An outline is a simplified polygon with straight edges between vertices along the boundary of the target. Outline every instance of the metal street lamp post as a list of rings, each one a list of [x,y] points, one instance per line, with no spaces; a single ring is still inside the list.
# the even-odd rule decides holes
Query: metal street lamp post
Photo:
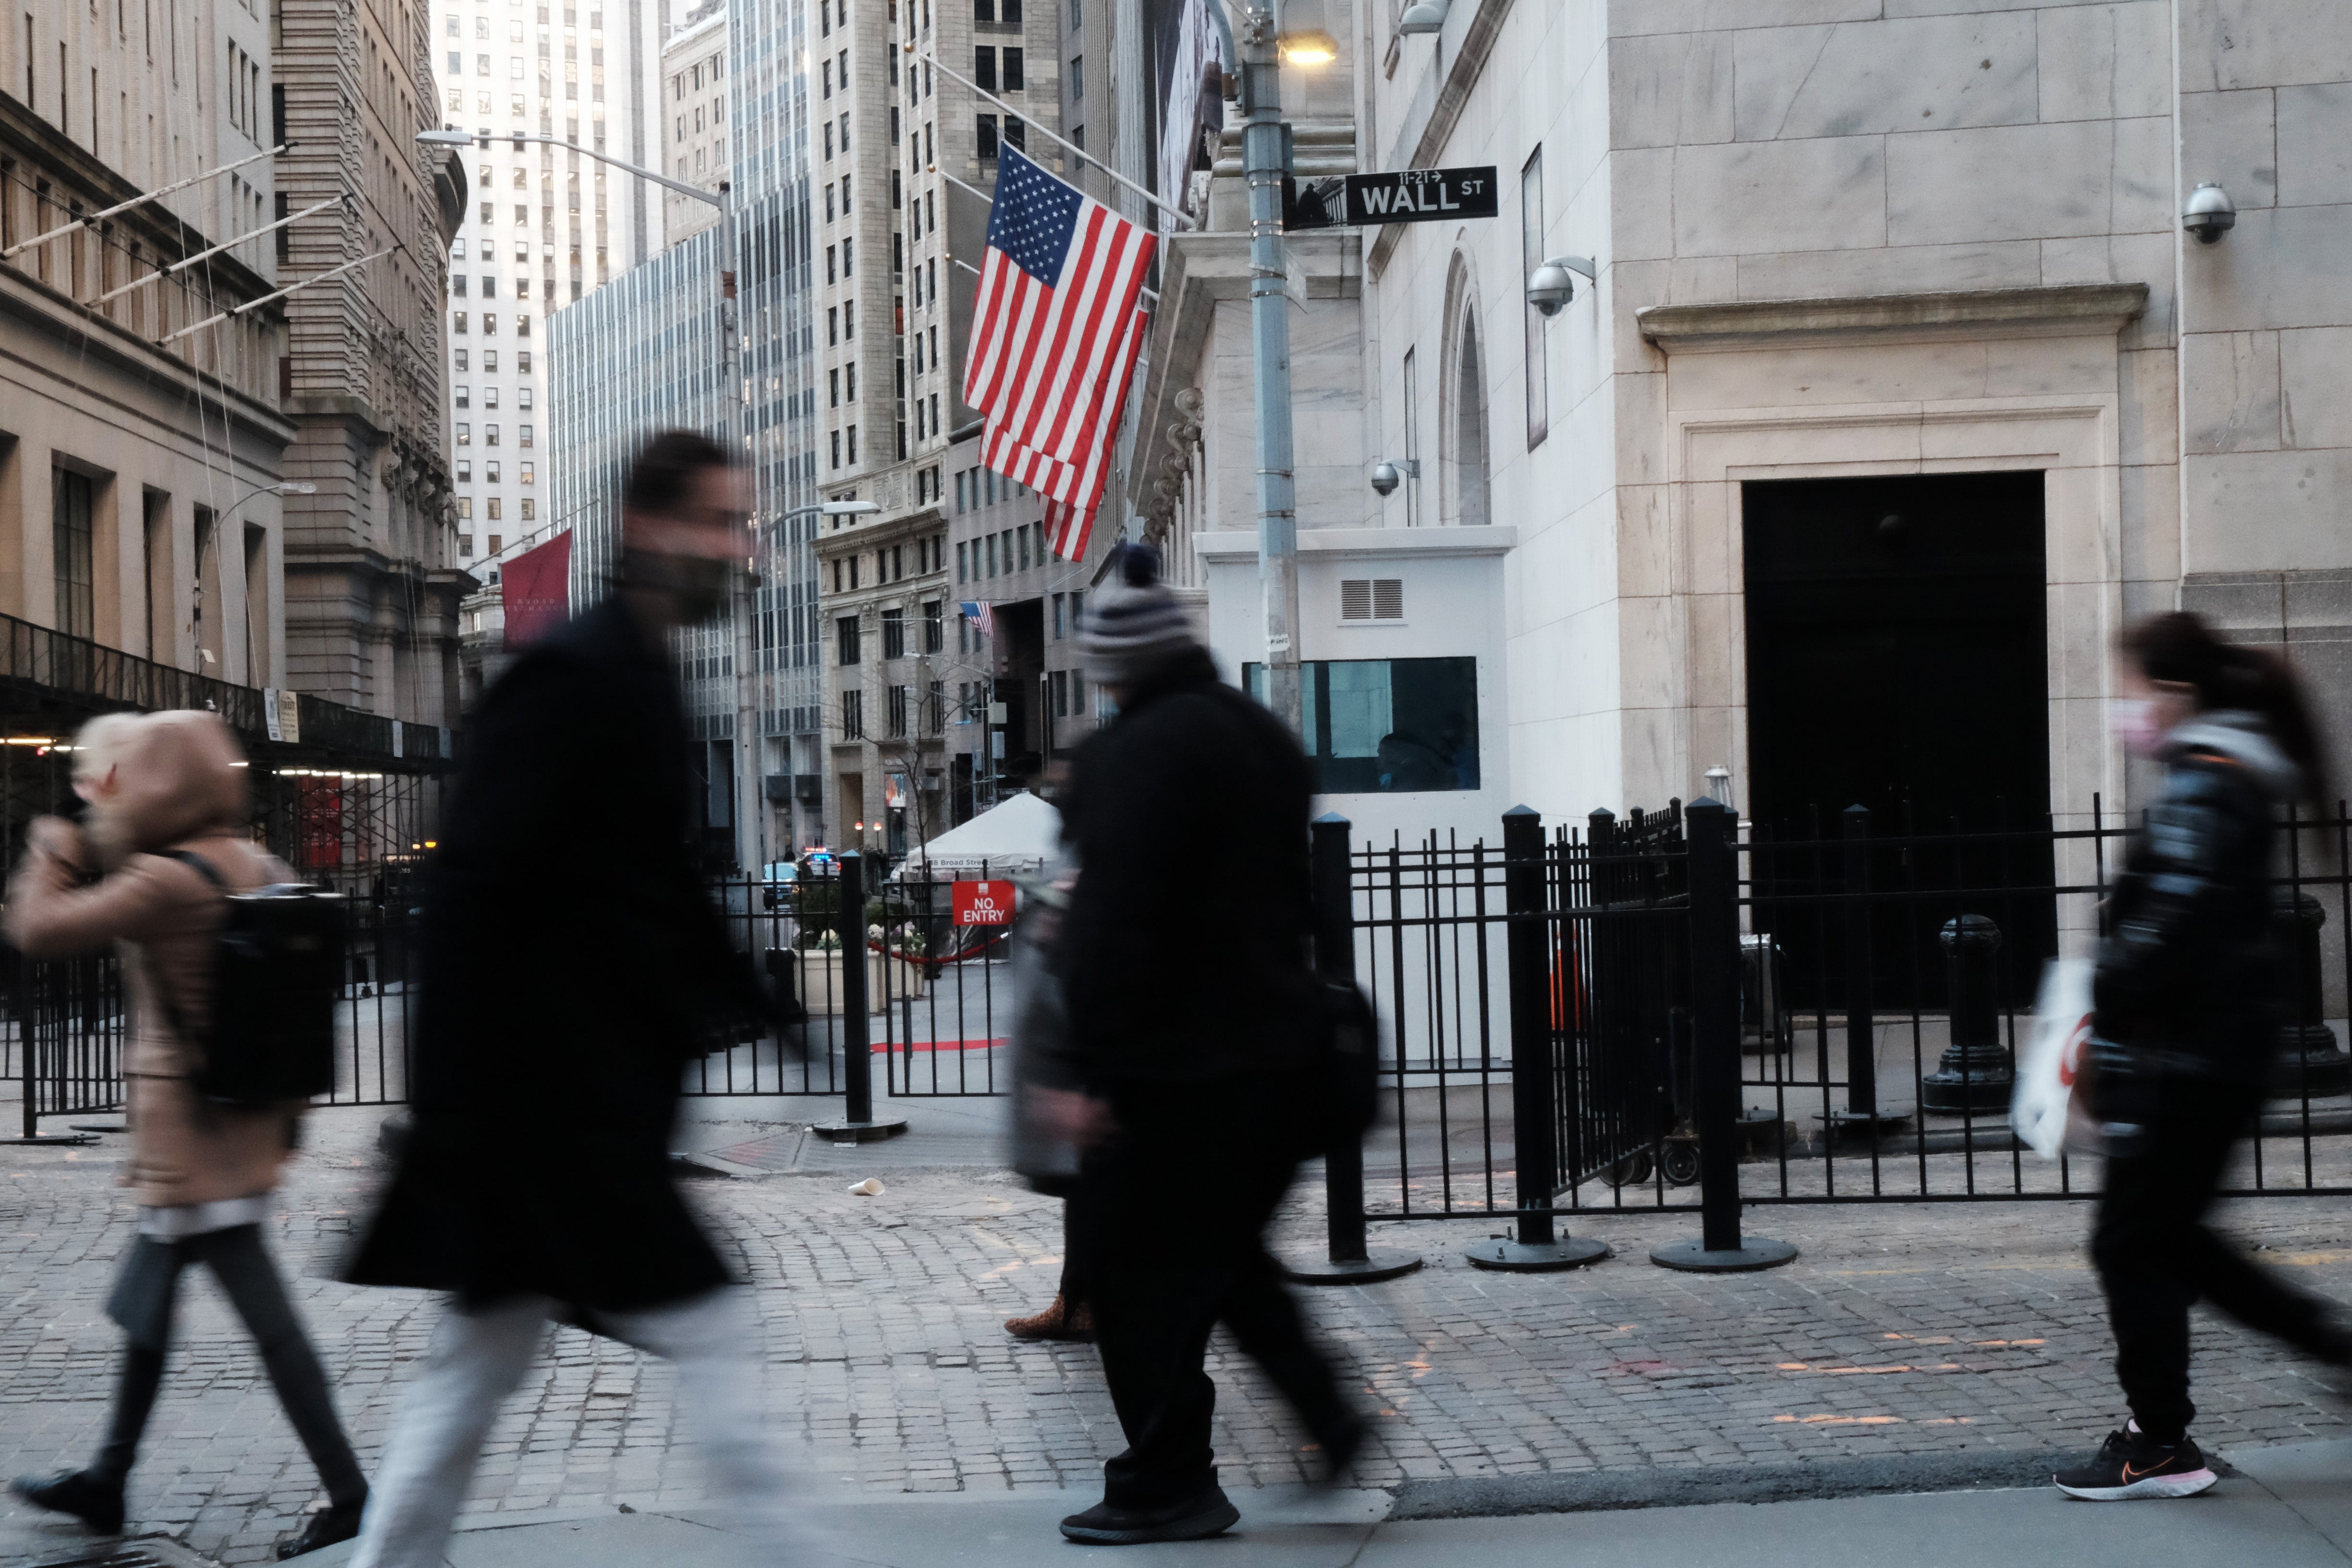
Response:
[[[204,545],[209,544],[217,554],[219,536],[246,503],[265,492],[282,496],[316,494],[318,486],[310,481],[278,481],[252,488],[220,513],[206,539],[199,544],[194,568],[194,593],[191,628],[200,666],[205,655],[202,646],[202,630]],[[265,682],[254,679],[254,672],[248,668],[247,684],[257,688]],[[248,651],[250,647],[250,630],[248,626]]]
[[[478,144],[487,150],[492,140],[563,147],[719,208],[720,353],[719,382],[726,405],[724,444],[739,462],[745,447],[742,385],[740,378],[736,274],[736,210],[730,181],[721,181],[714,193],[572,142],[548,135],[510,132],[499,138],[448,129],[417,133],[421,144],[455,149]],[[758,787],[757,738],[758,720],[753,637],[752,585],[748,570],[739,581],[734,602],[736,838],[738,863],[748,875],[759,865],[761,849],[751,803]]]

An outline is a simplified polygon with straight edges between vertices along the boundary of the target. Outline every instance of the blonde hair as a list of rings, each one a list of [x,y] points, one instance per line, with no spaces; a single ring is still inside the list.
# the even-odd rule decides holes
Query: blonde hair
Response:
[[[139,725],[141,715],[129,713],[113,713],[98,716],[84,724],[72,742],[72,775],[77,782],[99,777],[121,760]]]

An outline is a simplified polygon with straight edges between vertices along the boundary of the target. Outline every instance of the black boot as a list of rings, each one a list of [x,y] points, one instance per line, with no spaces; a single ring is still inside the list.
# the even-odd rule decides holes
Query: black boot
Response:
[[[278,1542],[276,1554],[279,1560],[287,1560],[354,1538],[359,1531],[365,1503],[365,1495],[349,1503],[336,1503],[310,1517],[299,1533]]]
[[[121,1479],[109,1479],[87,1471],[64,1471],[48,1478],[20,1477],[12,1481],[10,1489],[17,1496],[44,1510],[72,1515],[99,1534],[120,1535],[124,1521],[124,1490]]]

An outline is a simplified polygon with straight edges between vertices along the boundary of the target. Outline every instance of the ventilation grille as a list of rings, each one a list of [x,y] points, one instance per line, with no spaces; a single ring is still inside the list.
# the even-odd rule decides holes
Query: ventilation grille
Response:
[[[1401,621],[1404,618],[1402,579],[1343,579],[1340,583],[1340,617],[1343,622]]]

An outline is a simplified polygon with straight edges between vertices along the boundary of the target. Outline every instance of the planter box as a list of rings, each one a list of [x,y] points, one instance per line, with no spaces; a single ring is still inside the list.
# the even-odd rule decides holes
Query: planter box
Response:
[[[842,1013],[842,952],[796,951],[793,954],[796,995],[812,1016],[838,1016]],[[868,950],[866,956],[866,991],[869,1012],[879,1013],[887,1002],[903,997],[920,997],[925,992],[925,972],[920,965]]]

